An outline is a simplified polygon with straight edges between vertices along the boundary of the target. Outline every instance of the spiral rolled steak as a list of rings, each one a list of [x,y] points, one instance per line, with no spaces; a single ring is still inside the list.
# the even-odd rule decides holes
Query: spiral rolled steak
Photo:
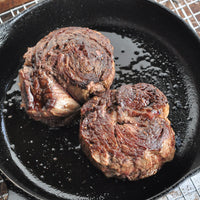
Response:
[[[20,85],[22,100],[22,107],[24,107],[29,116],[38,121],[41,121],[51,126],[61,126],[66,124],[71,118],[73,114],[80,109],[80,106],[92,96],[101,94],[110,88],[115,75],[115,69],[113,57],[113,47],[108,38],[96,31],[87,28],[75,27],[69,27],[56,30],[50,33],[42,39],[33,47],[28,49],[24,56],[25,61],[22,69],[19,70]]]
[[[80,139],[82,149],[92,163],[104,173],[108,177],[126,178],[130,180],[136,180],[151,176],[157,172],[165,162],[171,161],[173,159],[175,151],[175,135],[168,119],[169,105],[166,96],[157,88],[151,84],[141,83],[133,85],[126,85],[122,86],[116,90],[109,90],[100,97],[94,97],[84,104],[81,110]]]

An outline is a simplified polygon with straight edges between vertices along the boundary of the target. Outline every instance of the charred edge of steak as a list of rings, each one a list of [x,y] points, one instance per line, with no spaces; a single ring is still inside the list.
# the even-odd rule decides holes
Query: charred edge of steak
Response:
[[[130,180],[136,180],[150,176],[156,173],[164,163],[173,159],[175,151],[175,135],[173,130],[170,125],[170,121],[166,118],[163,118],[162,115],[149,115],[145,108],[145,105],[149,106],[149,104],[145,104],[144,106],[140,106],[140,110],[138,111],[128,113],[128,112],[123,113],[121,108],[122,104],[119,93],[120,93],[124,86],[123,86],[117,90],[112,91],[108,91],[100,97],[95,97],[84,104],[81,110],[80,139],[81,145],[84,152],[95,166],[96,166],[108,177],[128,178]],[[166,101],[161,102],[162,98],[157,103],[159,105],[159,109],[166,106]],[[130,86],[127,86],[126,94],[131,91]],[[153,105],[156,110],[156,102]],[[163,93],[159,93],[160,95],[164,95]]]

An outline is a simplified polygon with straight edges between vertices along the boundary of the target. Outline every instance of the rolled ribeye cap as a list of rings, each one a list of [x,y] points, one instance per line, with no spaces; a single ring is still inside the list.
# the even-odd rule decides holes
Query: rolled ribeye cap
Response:
[[[36,120],[41,121],[52,126],[60,126],[65,125],[76,111],[79,110],[81,104],[88,100],[91,96],[98,95],[109,89],[113,81],[115,74],[115,69],[113,57],[113,48],[108,38],[96,31],[87,28],[75,27],[68,27],[56,30],[50,33],[42,39],[33,47],[28,49],[24,56],[25,61],[23,67],[19,72],[21,95],[22,93],[22,107],[24,107],[29,116]]]
[[[132,180],[136,180],[148,177],[155,174],[161,167],[164,163],[172,160],[175,152],[175,134],[167,117],[169,112],[169,106],[166,96],[157,88],[151,84],[141,83],[134,85],[126,85],[122,86],[116,90],[110,90],[106,92],[100,97],[94,97],[84,104],[81,110],[80,135],[80,140],[82,149],[92,163],[104,173],[108,177],[114,177]]]

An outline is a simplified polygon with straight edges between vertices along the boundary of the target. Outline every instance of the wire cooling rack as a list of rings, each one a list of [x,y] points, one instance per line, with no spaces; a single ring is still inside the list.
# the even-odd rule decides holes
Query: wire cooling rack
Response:
[[[154,0],[157,2],[167,7],[176,13],[177,15],[185,20],[199,35],[200,37],[200,0]]]
[[[8,20],[18,15],[25,10],[34,5],[42,1],[43,0],[34,0],[19,6],[4,12],[0,14],[0,24],[2,24]]]
[[[200,37],[200,0],[154,0],[157,2],[167,7],[177,14],[179,16],[185,20],[192,28],[193,30],[197,32]],[[200,200],[200,171],[195,174],[189,177],[182,182],[176,187],[168,193],[165,195],[157,199],[158,200]],[[25,10],[34,5],[44,0],[34,0],[12,9],[0,14],[0,25],[9,19],[10,19],[16,16]],[[1,192],[0,195],[0,200],[4,200],[7,199],[7,194],[1,195]],[[12,199],[8,198],[8,200],[15,200],[13,199]],[[0,178],[0,183],[2,182]]]

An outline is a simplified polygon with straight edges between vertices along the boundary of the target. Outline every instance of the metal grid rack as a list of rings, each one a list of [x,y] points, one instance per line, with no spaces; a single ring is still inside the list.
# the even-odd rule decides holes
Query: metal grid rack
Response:
[[[157,2],[167,7],[177,14],[179,16],[185,20],[198,34],[200,37],[200,0],[154,0]],[[200,200],[200,171],[185,180],[167,194],[162,197],[156,200]],[[29,2],[0,14],[0,24],[2,24],[9,19],[10,19],[16,16],[28,8],[44,0],[35,0],[30,2]],[[5,193],[2,197],[1,194],[0,192],[0,200],[4,200],[9,196]],[[3,182],[0,179],[0,183]]]
[[[176,13],[177,15],[185,20],[199,35],[200,37],[200,0],[154,0],[157,2],[167,7]]]
[[[30,7],[42,1],[43,0],[34,0],[19,6],[9,10],[0,14],[0,24],[2,24],[8,20],[18,15],[25,10],[26,10]]]

